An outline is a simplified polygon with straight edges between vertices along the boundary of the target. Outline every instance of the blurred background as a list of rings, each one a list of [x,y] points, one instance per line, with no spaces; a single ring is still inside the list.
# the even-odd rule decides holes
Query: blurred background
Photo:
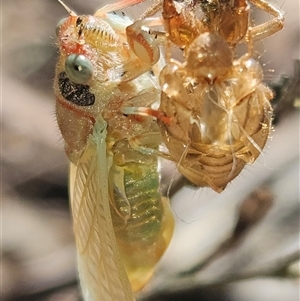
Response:
[[[228,186],[224,192],[217,194],[207,189],[195,189],[183,181],[173,181],[174,167],[168,164],[164,168],[164,187],[172,183],[171,195],[172,207],[177,220],[174,238],[149,285],[138,296],[138,300],[260,301],[299,300],[299,225],[299,140],[300,64],[300,46],[299,1],[289,0],[277,0],[274,4],[285,12],[286,21],[283,31],[257,44],[268,83],[272,83],[276,96],[274,107],[276,112],[275,129],[263,153],[255,164],[246,167],[242,174]],[[56,301],[79,301],[80,297],[76,279],[76,263],[71,221],[68,206],[68,163],[63,150],[63,142],[56,124],[54,108],[55,101],[52,89],[57,52],[55,46],[55,30],[57,22],[67,14],[56,0],[1,1],[1,101],[1,220],[2,224],[1,251],[1,301],[37,300]],[[91,14],[105,2],[93,1],[68,0],[67,5],[80,14]],[[257,23],[270,17],[259,13]],[[142,11],[140,6],[135,13]]]

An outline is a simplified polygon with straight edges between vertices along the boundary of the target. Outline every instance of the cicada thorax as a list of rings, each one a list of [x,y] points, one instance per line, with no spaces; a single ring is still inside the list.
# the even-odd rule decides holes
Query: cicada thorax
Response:
[[[160,109],[169,119],[169,123],[160,122],[165,144],[176,162],[181,173],[197,186],[208,186],[219,192],[223,190],[229,182],[237,176],[247,163],[253,162],[259,155],[267,140],[271,127],[271,107],[269,102],[272,97],[272,93],[262,82],[263,77],[261,68],[258,62],[246,56],[236,60],[232,60],[231,53],[227,44],[217,34],[203,33],[186,50],[186,63],[174,62],[165,67],[161,74],[160,79],[162,90]],[[198,52],[198,62],[193,55]]]

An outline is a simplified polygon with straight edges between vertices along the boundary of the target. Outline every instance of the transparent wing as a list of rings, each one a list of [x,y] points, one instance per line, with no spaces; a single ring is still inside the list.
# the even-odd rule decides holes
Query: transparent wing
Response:
[[[78,267],[83,296],[85,301],[97,301],[101,300],[110,301],[132,301],[134,299],[130,283],[121,261],[116,243],[109,205],[108,182],[108,171],[111,165],[106,153],[106,122],[101,118],[95,126],[93,135],[89,137],[86,149],[82,156],[78,165],[71,164],[70,171],[70,193],[74,230],[78,255]]]

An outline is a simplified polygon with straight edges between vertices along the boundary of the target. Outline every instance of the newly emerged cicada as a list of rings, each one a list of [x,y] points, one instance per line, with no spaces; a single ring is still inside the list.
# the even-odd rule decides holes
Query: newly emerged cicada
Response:
[[[141,106],[152,107],[158,105],[159,95],[156,79],[149,73],[149,65],[135,55],[128,45],[125,29],[132,23],[127,17],[108,12],[119,9],[141,1],[127,0],[103,7],[92,16],[78,15],[59,0],[69,13],[68,17],[59,23],[57,29],[57,42],[59,54],[54,85],[56,100],[56,111],[57,121],[64,140],[66,153],[71,163],[70,172],[70,199],[78,259],[79,276],[85,301],[134,300],[132,291],[138,291],[145,285],[153,273],[155,266],[165,251],[172,237],[174,224],[168,200],[160,194],[159,185],[160,181],[159,164],[155,151],[161,143],[159,129],[155,119],[149,116],[127,115],[122,114],[122,107]],[[158,55],[153,53],[152,61],[158,59]]]
[[[272,110],[270,103],[272,91],[263,82],[263,71],[258,61],[253,58],[253,42],[267,37],[283,28],[283,14],[266,0],[211,0],[193,0],[180,3],[169,0],[163,0],[161,23],[165,31],[152,33],[159,36],[164,44],[182,49],[183,60],[174,59],[169,51],[167,63],[160,74],[160,83],[162,91],[159,110],[155,112],[146,108],[138,108],[132,112],[157,116],[163,138],[171,157],[177,164],[179,171],[194,184],[201,187],[206,186],[220,192],[239,174],[246,164],[254,162],[263,150],[271,129]],[[255,6],[276,17],[265,23],[252,27],[250,25],[250,2]],[[244,42],[248,48],[246,55],[236,58],[236,46]],[[144,24],[152,23],[145,19]]]

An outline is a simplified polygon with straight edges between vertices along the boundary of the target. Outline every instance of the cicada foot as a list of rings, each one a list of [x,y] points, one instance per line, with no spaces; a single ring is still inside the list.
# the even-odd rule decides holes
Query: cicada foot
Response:
[[[147,64],[148,66],[152,66],[157,63],[160,57],[160,53],[159,48],[155,40],[157,38],[152,35],[149,29],[149,26],[154,26],[161,23],[158,18],[148,18],[150,19],[139,20],[135,22],[131,25],[126,28],[127,41],[129,45],[132,50],[140,60]]]
[[[127,115],[136,115],[147,116],[151,116],[159,120],[165,124],[170,124],[171,120],[171,118],[166,116],[162,111],[157,110],[146,107],[123,107],[122,110],[123,113]]]

